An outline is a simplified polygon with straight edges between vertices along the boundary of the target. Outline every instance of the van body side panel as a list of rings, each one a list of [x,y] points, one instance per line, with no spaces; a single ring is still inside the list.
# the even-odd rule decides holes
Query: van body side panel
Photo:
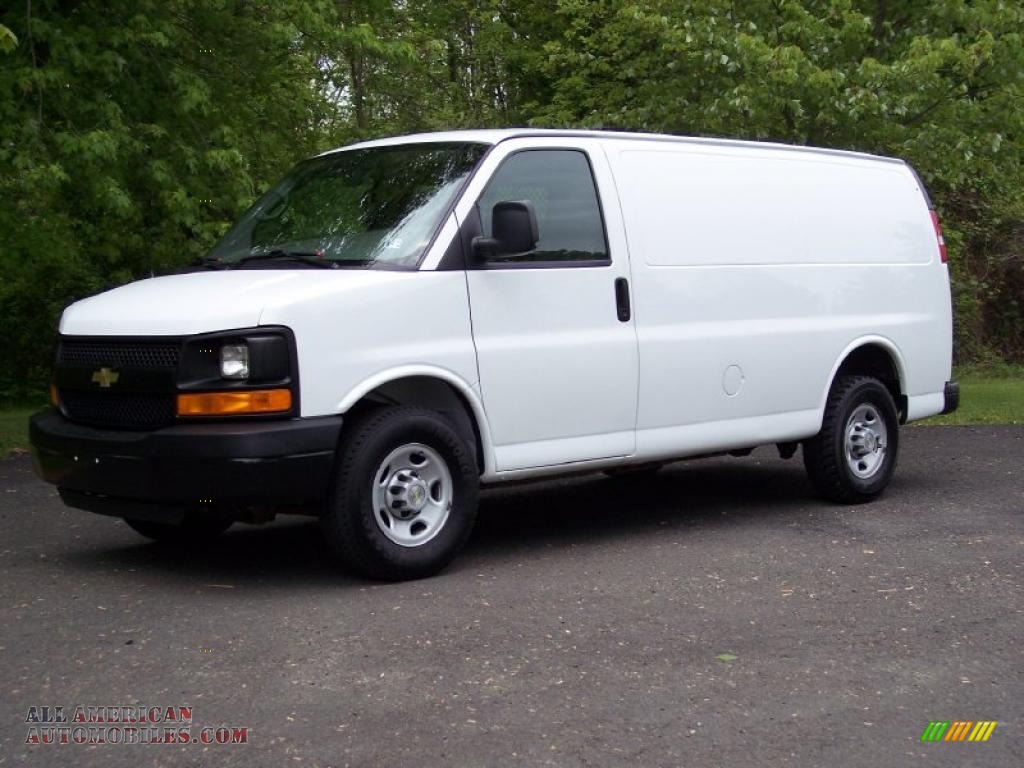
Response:
[[[630,234],[644,253],[643,262],[653,266],[799,265],[816,264],[926,264],[932,260],[935,240],[926,205],[912,174],[903,163],[830,157],[766,149],[697,148],[683,146],[619,150],[616,178],[635,194],[624,194]],[[664,240],[671,233],[681,236],[673,243]],[[664,215],[671,212],[674,218],[666,222]]]
[[[911,417],[929,416],[950,375],[950,313],[947,269],[940,261],[927,206],[909,169],[902,162],[812,155],[776,149],[660,145],[655,148],[640,142],[610,141],[605,145],[615,178],[631,253],[640,362],[638,418],[638,455],[669,455],[675,446],[689,453],[807,437],[818,431],[831,376],[845,351],[860,338],[881,337],[897,350],[905,367],[904,393],[912,398]]]

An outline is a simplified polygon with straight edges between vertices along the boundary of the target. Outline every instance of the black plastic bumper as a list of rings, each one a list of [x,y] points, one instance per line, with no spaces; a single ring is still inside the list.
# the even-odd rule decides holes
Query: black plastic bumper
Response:
[[[944,392],[944,406],[941,414],[948,414],[958,409],[960,397],[960,390],[958,382],[950,381],[945,383]]]
[[[34,415],[29,422],[35,472],[43,479],[57,485],[66,504],[104,514],[153,519],[173,519],[188,507],[204,506],[225,510],[250,507],[299,506],[326,499],[342,417],[326,417],[272,421],[180,425],[144,432],[99,429],[73,423],[52,408]]]

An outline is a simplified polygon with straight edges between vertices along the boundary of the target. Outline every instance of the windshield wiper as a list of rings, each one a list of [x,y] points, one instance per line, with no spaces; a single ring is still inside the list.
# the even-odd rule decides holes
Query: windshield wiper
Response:
[[[268,251],[243,257],[234,262],[235,269],[250,262],[279,260],[284,261],[292,261],[320,268],[335,269],[339,267],[336,262],[322,258],[314,253],[279,249]]]

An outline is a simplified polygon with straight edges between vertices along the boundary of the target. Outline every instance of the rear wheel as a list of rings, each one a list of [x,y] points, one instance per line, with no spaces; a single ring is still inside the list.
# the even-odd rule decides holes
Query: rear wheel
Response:
[[[842,376],[835,381],[827,401],[822,428],[818,435],[804,442],[803,448],[805,465],[810,479],[818,493],[828,500],[841,503],[858,503],[875,499],[890,482],[896,463],[899,438],[899,422],[895,404],[889,390],[879,380],[865,376]]]
[[[345,564],[366,576],[390,580],[413,579],[433,575],[449,564],[468,539],[475,519],[479,478],[472,451],[453,426],[439,413],[412,406],[397,406],[373,411],[352,424],[339,450],[332,496],[320,520],[326,543]]]
[[[157,541],[174,544],[197,544],[217,537],[232,525],[233,520],[216,515],[202,512],[188,512],[180,524],[163,523],[125,518],[124,522],[139,534]]]

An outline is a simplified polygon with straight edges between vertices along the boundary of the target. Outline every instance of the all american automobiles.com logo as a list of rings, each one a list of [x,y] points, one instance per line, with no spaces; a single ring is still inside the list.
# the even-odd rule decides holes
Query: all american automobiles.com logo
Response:
[[[25,722],[29,726],[24,744],[41,745],[164,744],[191,744],[214,745],[247,744],[250,732],[248,727],[228,726],[211,726],[195,727],[193,720],[194,710],[192,706],[76,706],[71,714],[64,706],[47,706],[29,706]]]

